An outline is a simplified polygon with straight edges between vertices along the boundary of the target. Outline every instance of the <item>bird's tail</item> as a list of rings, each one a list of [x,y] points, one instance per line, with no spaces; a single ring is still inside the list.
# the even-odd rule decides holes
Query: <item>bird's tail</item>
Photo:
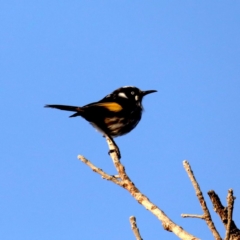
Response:
[[[61,110],[70,111],[77,112],[75,113],[69,117],[72,117],[81,116],[82,108],[76,106],[60,105],[46,105],[43,107],[51,108],[55,108]]]

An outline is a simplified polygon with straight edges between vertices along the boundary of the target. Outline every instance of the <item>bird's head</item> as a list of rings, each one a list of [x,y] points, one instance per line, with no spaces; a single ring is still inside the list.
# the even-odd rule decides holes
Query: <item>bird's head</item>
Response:
[[[114,91],[111,95],[114,96],[115,99],[124,100],[124,99],[129,101],[129,103],[134,103],[138,106],[142,108],[142,105],[141,105],[143,97],[151,93],[158,92],[155,90],[151,90],[143,91],[138,88],[137,88],[133,86],[124,86]]]

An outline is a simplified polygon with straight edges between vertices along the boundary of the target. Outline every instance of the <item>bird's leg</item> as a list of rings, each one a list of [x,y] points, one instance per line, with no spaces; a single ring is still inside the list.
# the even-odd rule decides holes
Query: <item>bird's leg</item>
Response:
[[[119,149],[117,145],[113,139],[113,138],[108,135],[106,136],[112,141],[114,148],[109,150],[108,154],[110,154],[115,151],[119,159],[121,158],[121,154]]]

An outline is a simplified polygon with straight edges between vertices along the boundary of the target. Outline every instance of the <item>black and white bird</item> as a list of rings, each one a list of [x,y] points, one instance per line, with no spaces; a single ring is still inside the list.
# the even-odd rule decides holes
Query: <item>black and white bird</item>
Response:
[[[45,107],[58,109],[62,110],[75,112],[71,117],[81,116],[89,122],[99,131],[104,135],[106,135],[111,138],[120,136],[128,133],[135,128],[141,119],[142,114],[143,110],[142,101],[144,96],[148,94],[156,92],[156,90],[151,90],[143,91],[135,87],[131,86],[126,86],[118,89],[114,91],[110,94],[106,96],[98,102],[94,102],[81,107],[77,106],[59,105],[53,104],[49,105],[45,105]]]

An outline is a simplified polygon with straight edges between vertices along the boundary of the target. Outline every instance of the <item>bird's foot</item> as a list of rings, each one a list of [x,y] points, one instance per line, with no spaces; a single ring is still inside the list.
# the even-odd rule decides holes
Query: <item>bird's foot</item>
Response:
[[[113,143],[109,145],[110,150],[108,152],[109,155],[114,152],[116,153],[118,158],[121,159],[121,155],[119,147],[117,145],[111,136],[107,135],[104,135],[104,137],[109,138],[111,141]]]
[[[110,150],[109,151],[108,153],[109,155],[114,152],[116,153],[119,159],[121,159],[121,154],[119,149],[115,144],[115,148]]]

